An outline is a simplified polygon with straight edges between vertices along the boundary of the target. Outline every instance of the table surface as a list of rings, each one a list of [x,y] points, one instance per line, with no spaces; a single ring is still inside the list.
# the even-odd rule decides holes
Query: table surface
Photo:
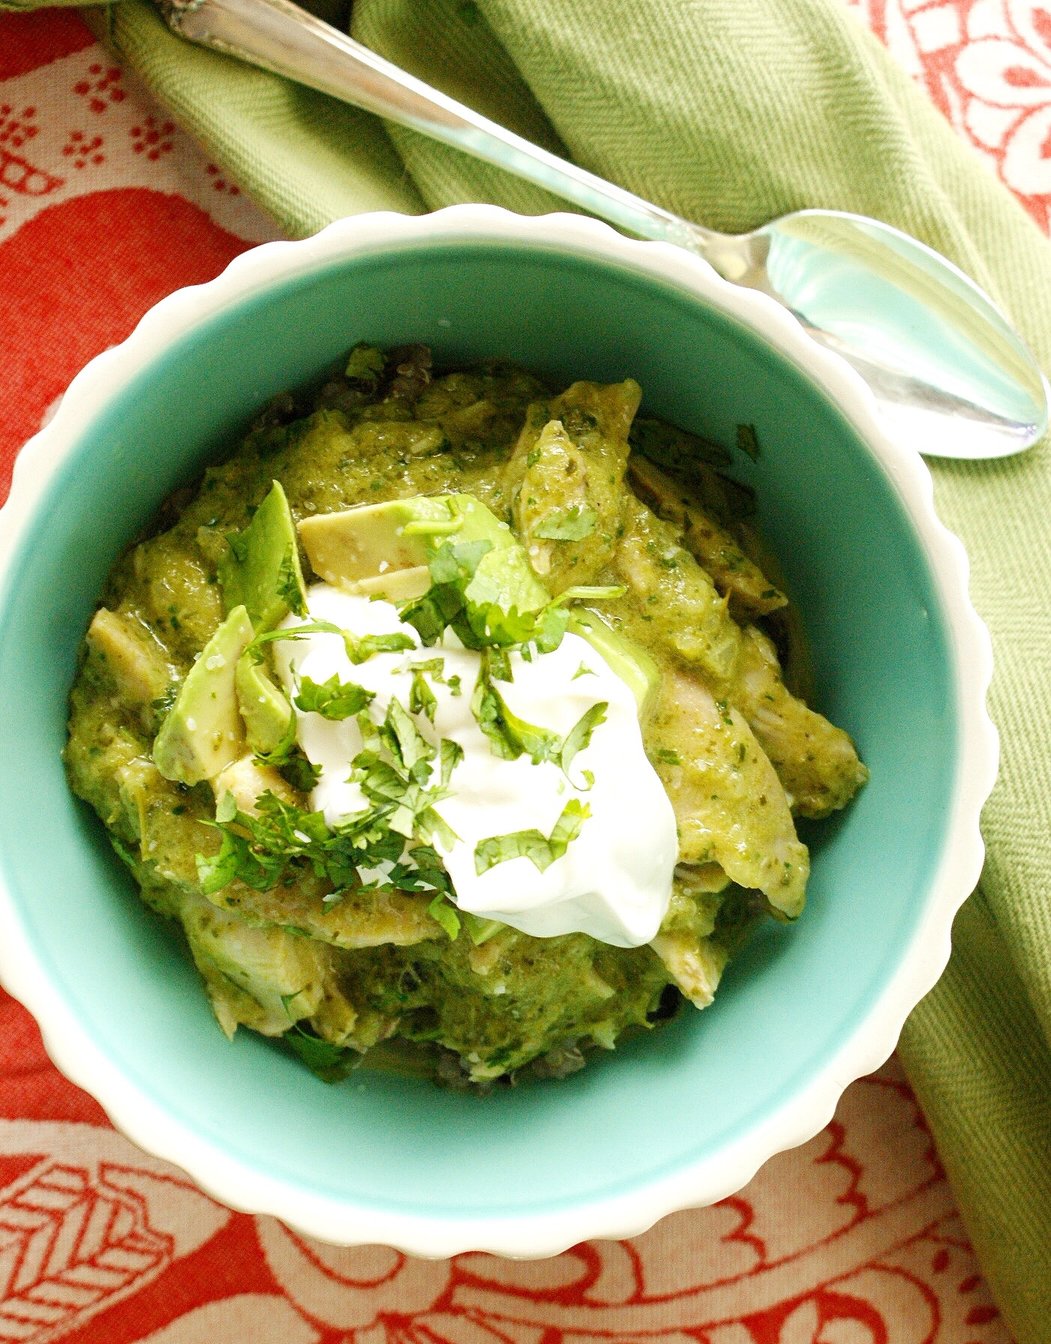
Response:
[[[917,1103],[895,1060],[848,1089],[830,1125],[807,1145],[772,1159],[744,1191],[712,1208],[675,1215],[630,1241],[588,1243],[544,1262],[514,1262],[477,1254],[423,1263],[377,1247],[337,1249],[299,1237],[273,1219],[232,1213],[200,1192],[177,1170],[147,1156],[111,1129],[95,1102],[61,1077],[46,1058],[35,1026],[23,1009],[0,991],[0,1344],[146,1344],[382,1344],[564,1344],[653,1340],[674,1344],[1006,1344],[1010,1338],[981,1277]],[[97,352],[125,337],[145,308],[178,286],[207,280],[250,244],[278,236],[275,228],[100,48],[74,12],[0,15],[0,500],[6,495],[12,460],[76,371]],[[851,5],[1045,230],[1051,203],[1051,13],[1036,0],[854,0]]]

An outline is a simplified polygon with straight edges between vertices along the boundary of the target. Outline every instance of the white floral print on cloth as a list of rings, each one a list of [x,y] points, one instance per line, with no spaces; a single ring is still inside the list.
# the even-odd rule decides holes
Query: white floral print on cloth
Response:
[[[1051,221],[1051,5],[1045,0],[848,0],[908,72],[924,85],[933,100],[964,140],[971,144],[1046,231]]]
[[[0,1171],[9,1177],[0,1190],[0,1339],[40,1344],[85,1338],[112,1344],[215,1344],[242,1340],[257,1344],[469,1344],[596,1344],[603,1341],[699,1344],[1008,1344],[1002,1323],[983,1286],[910,1090],[892,1064],[849,1090],[829,1128],[805,1146],[775,1158],[742,1193],[711,1208],[678,1214],[631,1241],[589,1243],[542,1262],[516,1262],[478,1254],[425,1262],[379,1247],[337,1249],[302,1237],[272,1219],[231,1214],[195,1189],[185,1176],[144,1154],[111,1130],[84,1123],[24,1119],[0,1121]]]
[[[403,1344],[1007,1344],[1008,1336],[984,1285],[910,1090],[894,1062],[847,1090],[833,1122],[807,1146],[774,1158],[740,1194],[710,1209],[678,1214],[629,1242],[590,1243],[543,1262],[512,1262],[477,1254],[426,1263],[380,1248],[336,1249],[302,1238],[271,1219],[232,1214],[106,1127],[94,1104],[52,1070],[22,1009],[0,993],[0,1343],[2,1344]],[[207,278],[245,246],[275,236],[274,227],[119,69],[70,13],[0,16],[0,304],[18,320],[0,323],[0,459],[9,459],[78,366],[128,330],[150,302],[180,284]],[[847,0],[1046,228],[1051,194],[1051,13],[1033,0]],[[114,244],[103,275],[80,244],[105,226],[130,240]]]
[[[143,187],[176,193],[201,206],[217,224],[251,243],[277,237],[276,226],[251,204],[141,90],[100,47],[94,44],[0,83],[0,242],[34,215],[70,197],[117,188]]]

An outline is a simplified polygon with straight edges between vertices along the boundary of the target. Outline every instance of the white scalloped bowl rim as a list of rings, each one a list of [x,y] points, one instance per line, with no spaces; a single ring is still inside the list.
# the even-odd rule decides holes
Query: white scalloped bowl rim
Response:
[[[23,448],[16,463],[10,497],[0,514],[0,578],[33,522],[35,506],[85,418],[96,415],[112,394],[192,328],[246,297],[343,259],[440,240],[522,244],[574,254],[663,282],[721,311],[757,334],[822,390],[861,437],[882,467],[924,548],[953,655],[959,751],[947,842],[913,938],[868,1013],[803,1090],[775,1108],[767,1120],[701,1160],[638,1187],[575,1206],[508,1218],[481,1217],[447,1218],[360,1207],[278,1179],[217,1149],[136,1089],[82,1028],[38,964],[9,892],[0,884],[0,981],[37,1019],[50,1058],[66,1077],[96,1098],[115,1127],[142,1149],[183,1169],[202,1189],[234,1210],[277,1217],[300,1232],[337,1245],[381,1244],[431,1259],[474,1250],[522,1258],[552,1256],[581,1241],[635,1236],[672,1212],[713,1203],[742,1189],[770,1157],[808,1141],[828,1123],[846,1086],[878,1068],[892,1054],[907,1015],[935,984],[949,959],[952,919],[977,883],[985,854],[978,821],[997,774],[998,738],[985,704],[992,673],[992,642],[968,595],[968,564],[963,545],[935,515],[931,475],[917,454],[891,440],[881,426],[872,393],[842,360],[812,342],[786,310],[765,295],[729,284],[701,260],[667,243],[635,241],[592,219],[568,213],[525,218],[492,206],[462,204],[417,217],[378,211],[338,221],[307,239],[264,243],[238,255],[214,281],[176,291],[148,310],[126,341],[98,355],[74,378],[50,420]]]

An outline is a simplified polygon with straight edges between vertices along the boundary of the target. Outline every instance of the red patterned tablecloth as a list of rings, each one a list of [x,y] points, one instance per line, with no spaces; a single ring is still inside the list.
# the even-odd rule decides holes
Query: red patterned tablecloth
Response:
[[[894,1061],[847,1091],[832,1123],[808,1145],[773,1159],[744,1191],[713,1208],[676,1215],[629,1242],[590,1243],[543,1262],[512,1262],[477,1254],[424,1263],[381,1248],[334,1249],[296,1236],[274,1220],[231,1213],[197,1190],[181,1173],[145,1155],[111,1129],[97,1105],[53,1070],[25,1010],[0,993],[0,1341],[67,1344],[409,1344],[631,1344],[1008,1344],[1007,1332],[980,1275],[913,1095]],[[276,230],[133,83],[71,12],[0,15],[0,499],[6,494],[12,459],[75,372],[95,353],[124,337],[147,307],[174,288],[210,278],[247,245],[276,236]],[[1045,229],[1051,203],[1051,11],[1036,0],[854,0],[854,8]]]

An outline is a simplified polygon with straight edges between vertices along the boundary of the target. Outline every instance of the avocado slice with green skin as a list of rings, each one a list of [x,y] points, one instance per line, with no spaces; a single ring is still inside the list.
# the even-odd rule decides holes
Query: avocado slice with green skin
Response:
[[[154,742],[153,761],[165,779],[190,785],[213,778],[244,751],[245,732],[236,691],[236,671],[239,660],[253,637],[253,628],[245,607],[241,605],[234,608],[206,645],[184,680]]]
[[[351,590],[358,595],[380,598],[397,604],[423,596],[431,586],[432,580],[428,566],[414,566],[408,569],[396,570],[357,581]]]
[[[635,697],[640,719],[659,684],[660,674],[657,665],[645,650],[609,625],[592,610],[578,610],[571,615],[568,630],[582,637],[603,657],[610,667],[630,689]]]
[[[288,699],[269,677],[265,669],[247,652],[237,660],[235,675],[235,692],[249,748],[257,755],[266,756],[286,752],[295,740],[296,716]]]
[[[430,586],[429,563],[442,545],[484,541],[490,544],[464,594],[474,606],[497,605],[506,610],[535,611],[550,602],[550,595],[533,574],[525,552],[512,530],[475,497],[467,493],[412,497],[302,519],[298,528],[312,568],[325,580],[349,591],[400,601],[422,596]]]
[[[498,551],[518,544],[510,529],[474,496],[467,494],[445,494],[388,501],[305,518],[299,523],[299,533],[312,567],[321,578],[337,586],[346,587],[394,572],[426,567],[442,543],[487,540]]]
[[[279,482],[275,481],[244,531],[226,535],[230,550],[218,563],[218,576],[227,610],[243,605],[257,630],[275,627],[290,611],[298,615],[306,615],[306,598],[295,527],[285,493]]]
[[[442,544],[488,541],[492,547],[481,558],[463,596],[480,610],[494,605],[506,611],[536,612],[552,601],[549,592],[537,578],[520,541],[481,501],[467,493],[405,498],[302,519],[298,528],[312,568],[325,580],[345,589],[397,602],[421,596],[430,587],[429,563]],[[632,690],[641,716],[660,676],[651,657],[591,611],[577,611],[571,617],[569,628],[587,640]]]

